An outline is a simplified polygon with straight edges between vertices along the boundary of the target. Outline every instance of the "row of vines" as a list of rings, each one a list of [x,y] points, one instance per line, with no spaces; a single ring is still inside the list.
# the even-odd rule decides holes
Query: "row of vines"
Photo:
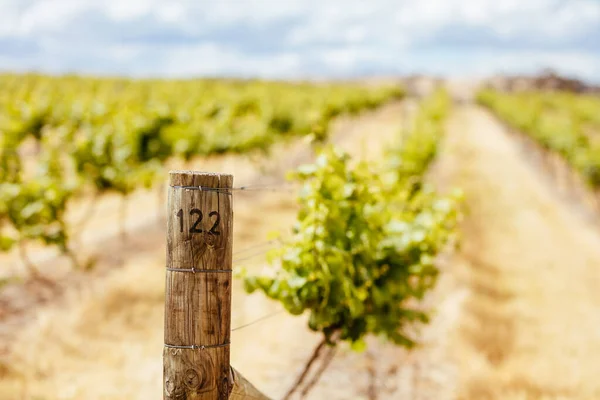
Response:
[[[274,267],[259,275],[244,273],[246,289],[250,292],[258,290],[282,304],[289,313],[298,315],[309,312],[309,328],[325,335],[307,366],[305,372],[316,362],[327,363],[327,343],[333,345],[342,341],[350,342],[353,348],[359,350],[365,347],[364,337],[369,334],[381,336],[400,346],[413,347],[416,341],[414,325],[428,321],[430,315],[419,303],[436,282],[439,272],[435,264],[436,256],[454,241],[458,216],[459,193],[443,196],[435,192],[425,181],[425,175],[437,152],[449,103],[447,93],[439,91],[421,105],[413,127],[403,138],[401,145],[389,151],[383,165],[372,165],[364,162],[354,165],[347,154],[332,147],[324,147],[314,164],[302,166],[290,177],[302,185],[299,201],[301,207],[291,237],[269,255]],[[304,372],[294,390],[303,383]]]
[[[594,189],[600,189],[600,97],[592,95],[584,95],[558,92],[550,93],[533,92],[513,93],[506,93],[490,90],[484,90],[478,94],[478,101],[489,108],[513,128],[527,134],[546,150],[560,154],[573,168],[579,172],[589,186]]]
[[[69,245],[71,233],[65,217],[69,204],[79,196],[95,197],[114,191],[124,196],[141,187],[151,187],[159,180],[166,161],[175,158],[189,160],[194,157],[226,152],[245,152],[268,149],[271,144],[286,137],[313,134],[318,140],[326,137],[330,121],[340,114],[354,114],[403,95],[398,87],[375,88],[348,84],[322,84],[221,80],[139,80],[72,77],[52,77],[36,75],[0,75],[0,252],[35,240],[56,247],[76,260]]]

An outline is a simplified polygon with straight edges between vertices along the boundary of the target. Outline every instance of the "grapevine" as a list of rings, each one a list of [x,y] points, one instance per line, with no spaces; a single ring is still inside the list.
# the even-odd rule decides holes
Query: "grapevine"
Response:
[[[493,111],[510,126],[528,135],[545,149],[558,154],[564,158],[574,169],[578,171],[590,187],[596,189],[600,189],[600,120],[600,97],[589,95],[579,95],[568,93],[549,93],[527,92],[514,94],[502,93],[491,90],[484,90],[478,94],[478,101]]]
[[[109,192],[120,193],[124,199],[137,188],[154,186],[166,160],[177,158],[189,160],[195,157],[226,152],[266,151],[274,142],[293,136],[312,134],[326,136],[331,119],[342,113],[356,113],[402,95],[402,91],[396,87],[370,88],[357,85],[292,83],[252,81],[216,80],[175,81],[84,78],[73,76],[58,77],[0,74],[0,184],[3,190],[0,199],[0,250],[7,250],[26,241],[40,241],[69,253],[70,232],[64,218],[70,202],[86,194],[95,198]],[[26,167],[24,160],[39,164],[40,168],[34,173]],[[33,145],[36,150],[33,155],[24,151]],[[53,168],[53,174],[43,173],[47,168]]]
[[[282,247],[271,252],[272,269],[263,275],[245,275],[245,288],[250,292],[258,290],[281,303],[293,316],[309,312],[308,328],[323,334],[324,341],[333,345],[341,341],[350,342],[355,350],[365,348],[364,337],[369,334],[379,335],[398,345],[410,348],[416,344],[415,324],[428,322],[430,314],[418,304],[435,284],[439,272],[435,264],[435,258],[453,238],[458,215],[457,196],[439,196],[423,182],[425,172],[432,161],[441,138],[443,118],[448,103],[445,94],[440,92],[422,106],[414,129],[401,146],[389,155],[387,168],[378,168],[363,162],[352,168],[349,155],[331,147],[325,147],[314,163],[299,168],[290,177],[302,184],[299,201],[301,207],[291,236]]]

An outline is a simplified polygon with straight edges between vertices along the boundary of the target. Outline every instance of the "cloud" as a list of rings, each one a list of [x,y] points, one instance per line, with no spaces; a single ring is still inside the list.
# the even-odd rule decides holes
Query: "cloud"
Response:
[[[536,68],[550,67],[600,82],[600,3],[596,0],[504,0],[370,0],[288,0],[284,1],[266,0],[175,1],[141,0],[0,0],[0,69],[39,70],[50,72],[74,72],[110,74],[174,76],[218,75],[277,77],[340,76],[423,71],[449,74],[492,73],[497,71],[534,72]]]

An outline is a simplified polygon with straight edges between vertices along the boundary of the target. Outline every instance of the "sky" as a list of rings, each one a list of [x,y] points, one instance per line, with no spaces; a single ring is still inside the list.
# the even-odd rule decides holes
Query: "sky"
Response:
[[[600,0],[215,0],[211,1],[137,0],[0,0],[0,70],[162,77],[227,76],[275,78],[338,78],[419,73],[461,77],[490,75],[498,73],[531,74],[548,67],[570,76],[600,83]]]

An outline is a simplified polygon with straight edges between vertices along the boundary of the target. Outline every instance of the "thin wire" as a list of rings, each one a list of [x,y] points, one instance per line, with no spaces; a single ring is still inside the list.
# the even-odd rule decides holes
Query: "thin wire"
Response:
[[[197,269],[193,267],[191,268],[175,268],[167,267],[166,270],[168,271],[175,272],[179,272],[200,273],[227,273],[232,272],[232,269]]]
[[[278,238],[266,242],[260,243],[252,247],[247,248],[234,253],[235,257],[232,262],[236,263],[250,259],[261,255],[266,253],[271,250],[277,248],[277,246],[269,247],[268,246],[279,244],[280,246],[286,243],[282,238]],[[257,250],[256,252],[250,253],[253,250]]]
[[[281,240],[279,239],[274,239],[272,240],[267,241],[259,243],[258,243],[253,246],[234,252],[233,255],[238,256],[248,252],[252,250],[269,246],[276,243],[281,242]]]
[[[240,191],[243,192],[253,191],[274,192],[287,192],[292,193],[296,190],[292,187],[280,185],[249,185],[237,187],[227,188],[214,188],[198,186],[172,185],[171,188],[189,190],[197,190],[202,191],[222,193],[229,194]]]
[[[294,192],[295,190],[293,186],[280,184],[278,185],[246,185],[238,187],[232,188],[233,190],[242,191],[260,191],[283,192]]]
[[[282,313],[286,310],[282,309],[281,309],[279,310],[263,316],[251,322],[237,327],[231,330],[232,332],[235,331],[245,328],[270,318]]]
[[[230,341],[225,343],[212,345],[176,345],[166,344],[165,342],[164,346],[168,348],[181,349],[200,349],[215,348],[224,347],[230,345]]]
[[[262,250],[244,257],[235,259],[231,262],[236,263],[237,263],[251,259],[267,253],[267,252],[271,250],[272,249],[264,249]]]
[[[175,185],[170,187],[175,189],[192,190],[196,190],[206,192],[213,192],[227,194],[231,195],[232,193],[233,188],[215,188],[196,186],[190,186]]]

